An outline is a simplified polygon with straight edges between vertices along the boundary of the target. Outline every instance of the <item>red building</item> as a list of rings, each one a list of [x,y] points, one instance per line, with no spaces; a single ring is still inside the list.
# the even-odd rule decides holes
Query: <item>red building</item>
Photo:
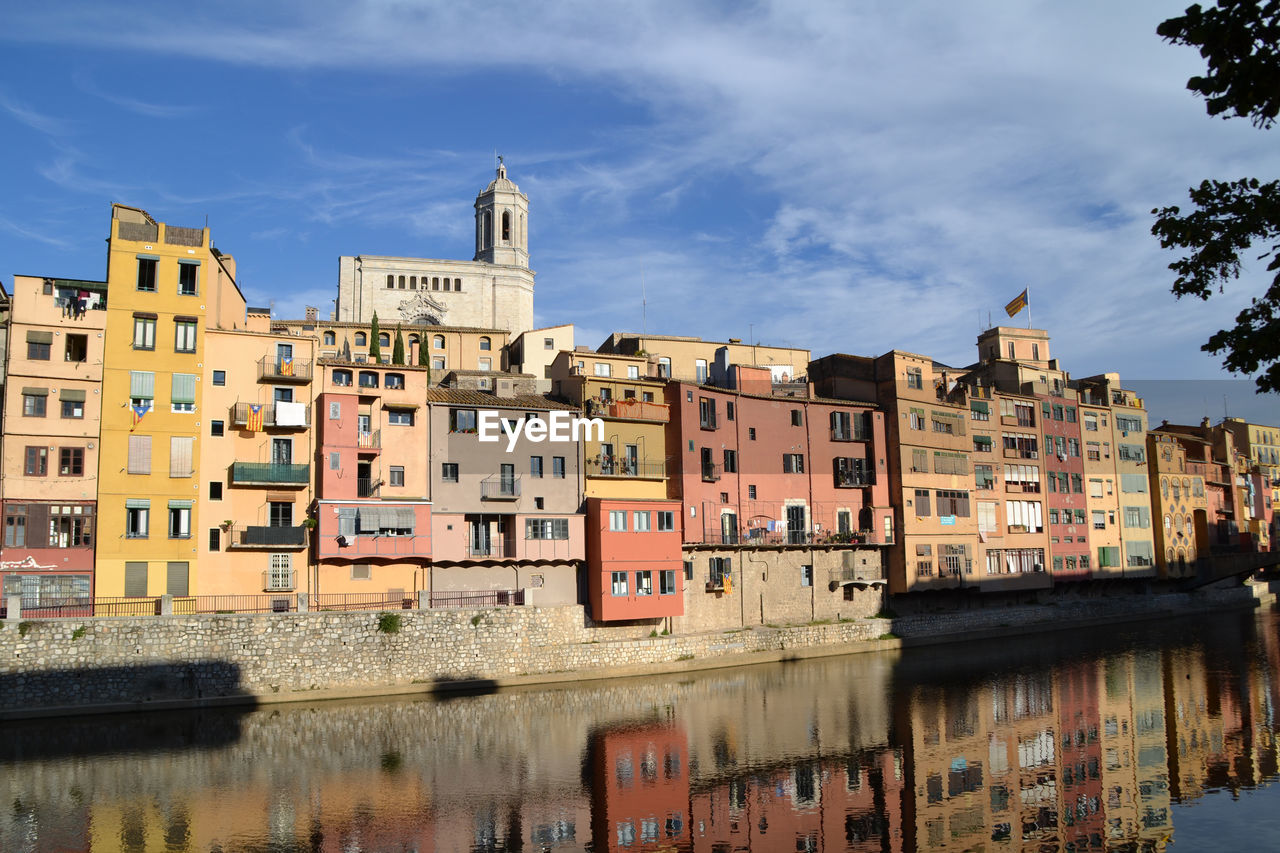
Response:
[[[586,553],[589,599],[593,619],[600,621],[659,619],[683,614],[683,567],[681,545],[681,505],[679,501],[634,499],[594,498],[586,499]]]
[[[1052,578],[1055,583],[1074,580],[1087,580],[1090,576],[1089,511],[1084,487],[1085,473],[1080,420],[1075,390],[1063,387],[1050,394],[1037,394],[1041,409],[1041,424],[1045,440],[1044,451],[1048,532],[1052,557]]]
[[[687,736],[679,726],[620,727],[593,734],[587,747],[591,781],[592,849],[599,851],[647,851],[689,849],[693,829],[687,819],[690,797],[690,784]]]

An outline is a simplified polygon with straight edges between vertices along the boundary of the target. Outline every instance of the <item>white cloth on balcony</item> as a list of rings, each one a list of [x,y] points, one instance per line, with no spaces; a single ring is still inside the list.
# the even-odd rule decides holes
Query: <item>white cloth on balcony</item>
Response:
[[[306,405],[300,402],[276,402],[275,407],[275,426],[306,426]]]

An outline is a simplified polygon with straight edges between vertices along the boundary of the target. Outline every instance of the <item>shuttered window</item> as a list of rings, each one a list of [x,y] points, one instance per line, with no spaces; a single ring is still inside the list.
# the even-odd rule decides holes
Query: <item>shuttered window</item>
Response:
[[[130,397],[134,399],[154,399],[155,372],[147,371],[130,371]]]
[[[167,562],[166,593],[171,596],[182,597],[189,595],[189,562]]]
[[[171,440],[170,465],[170,477],[192,477],[194,472],[193,463],[193,452],[194,438],[174,436]]]
[[[196,395],[197,376],[193,374],[186,374],[174,373],[172,377],[171,401],[177,407],[184,404],[194,406]]]
[[[152,437],[148,435],[131,435],[129,438],[127,472],[131,474],[151,474],[151,445]]]
[[[148,564],[144,562],[125,562],[125,583],[124,596],[129,597],[143,597],[147,595],[147,583]]]

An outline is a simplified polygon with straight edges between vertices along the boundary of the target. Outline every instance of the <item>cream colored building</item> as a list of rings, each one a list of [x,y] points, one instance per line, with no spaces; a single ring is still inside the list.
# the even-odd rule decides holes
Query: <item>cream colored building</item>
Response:
[[[516,335],[533,327],[534,271],[529,268],[528,237],[528,198],[507,176],[505,165],[499,164],[495,178],[475,200],[475,255],[471,261],[362,255],[341,257],[336,320],[368,323],[376,311],[384,327],[395,323],[499,328]]]
[[[614,333],[596,349],[599,353],[647,357],[656,367],[654,375],[705,384],[715,379],[717,362],[724,370],[729,364],[770,368],[775,383],[792,382],[806,374],[811,354],[809,349],[768,346],[760,344],[744,344],[737,338],[725,342],[705,341],[698,337]]]

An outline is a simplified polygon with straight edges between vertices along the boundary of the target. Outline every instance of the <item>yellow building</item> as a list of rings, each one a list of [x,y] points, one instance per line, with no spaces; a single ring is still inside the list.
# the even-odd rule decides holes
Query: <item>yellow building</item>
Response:
[[[1191,577],[1195,575],[1195,562],[1199,556],[1208,554],[1207,529],[1207,499],[1204,478],[1200,473],[1189,471],[1185,448],[1169,433],[1152,432],[1147,435],[1148,454],[1150,461],[1150,481],[1154,520],[1155,554],[1160,577],[1165,578]]]
[[[1250,464],[1259,466],[1270,485],[1270,494],[1273,505],[1280,501],[1280,426],[1272,426],[1250,423],[1238,418],[1228,418],[1224,420],[1222,426],[1234,435],[1236,448],[1247,456]]]
[[[725,367],[732,364],[770,368],[775,383],[793,382],[806,374],[811,354],[809,349],[769,346],[756,343],[743,344],[740,339],[730,339],[725,342],[705,341],[698,337],[615,333],[598,347],[598,353],[644,357],[655,366],[657,376],[706,384],[715,376],[717,360]]]
[[[213,412],[205,410],[204,399],[210,377],[206,364],[207,330],[245,328],[246,304],[235,282],[234,260],[212,248],[208,229],[185,228],[157,222],[143,210],[116,204],[111,209],[107,283],[113,298],[107,305],[103,373],[98,505],[99,519],[94,593],[99,596],[191,595],[201,588],[196,569],[199,544],[195,535],[209,519],[203,512],[201,454]]]
[[[563,351],[550,363],[549,371],[555,395],[582,408],[588,417],[600,418],[605,425],[603,441],[592,436],[583,442],[585,487],[585,496],[634,499],[664,499],[669,497],[667,486],[669,450],[666,446],[666,426],[669,420],[668,406],[663,401],[664,379],[645,374],[651,368],[646,357],[610,355],[589,352]]]

